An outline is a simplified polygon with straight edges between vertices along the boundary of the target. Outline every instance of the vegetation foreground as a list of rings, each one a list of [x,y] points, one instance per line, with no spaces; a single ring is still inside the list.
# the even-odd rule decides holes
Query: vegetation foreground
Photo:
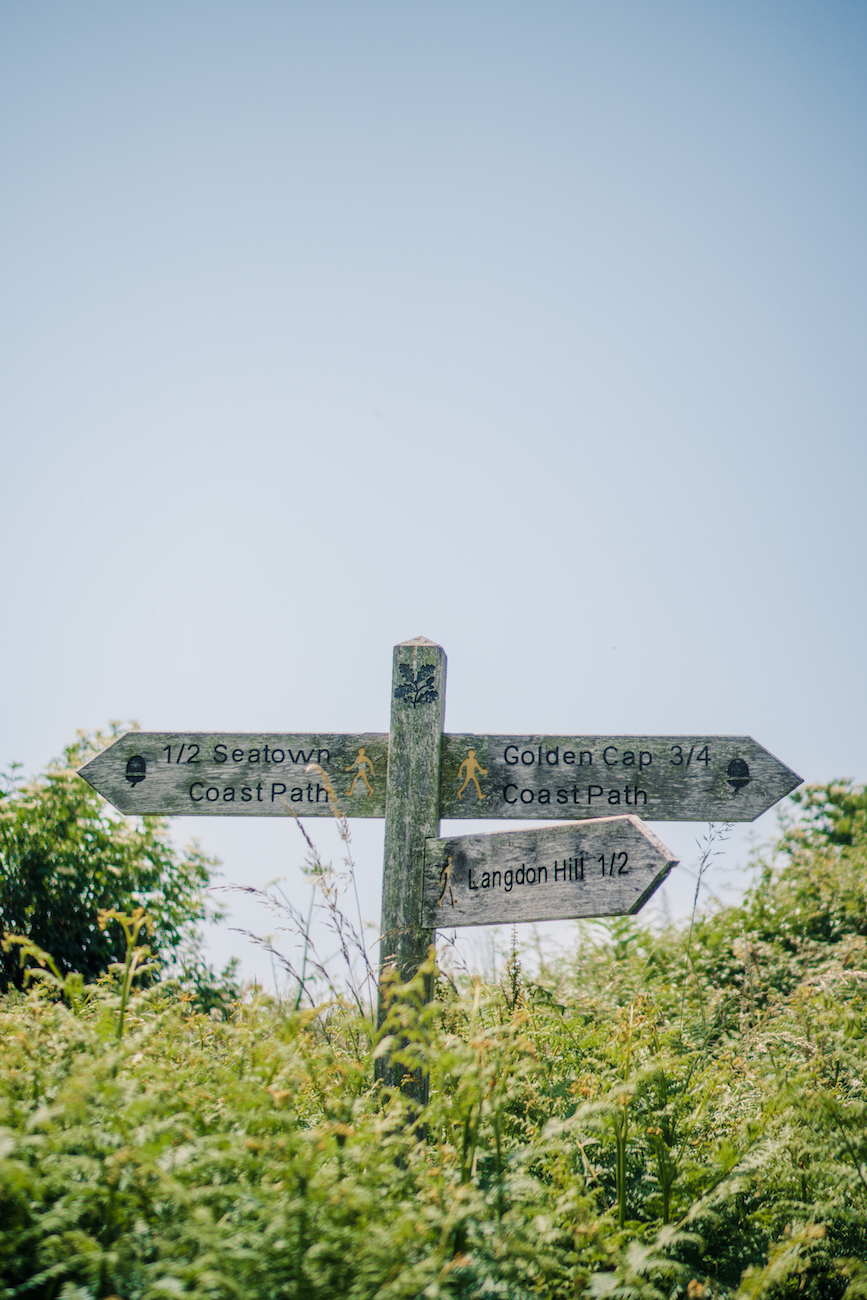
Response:
[[[486,983],[437,973],[435,1003],[423,1008],[413,986],[396,991],[384,1041],[358,1007],[334,997],[312,1008],[254,993],[204,997],[195,983],[148,974],[145,914],[104,909],[100,923],[117,948],[107,973],[88,983],[29,941],[9,946],[42,975],[0,997],[0,1297],[34,1300],[166,1300],[170,1298],[495,1297],[867,1297],[867,792],[845,784],[808,790],[744,904],[660,933],[628,920],[580,928],[576,951],[529,979],[514,951],[503,979]],[[422,1114],[408,1114],[403,1097],[374,1082],[374,1058],[400,1040],[405,1068],[430,1071],[430,1101]]]

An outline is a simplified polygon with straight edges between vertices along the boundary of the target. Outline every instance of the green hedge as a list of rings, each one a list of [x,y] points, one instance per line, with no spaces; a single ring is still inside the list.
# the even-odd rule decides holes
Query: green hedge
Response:
[[[126,960],[88,986],[59,968],[0,1000],[0,1297],[149,1300],[169,1298],[496,1297],[810,1297],[867,1297],[867,842],[853,815],[848,839],[807,805],[805,819],[788,828],[743,905],[658,934],[630,920],[579,928],[575,951],[527,979],[514,952],[505,980],[437,980],[437,1001],[422,1008],[413,987],[397,991],[386,1033],[406,1040],[403,1064],[431,1071],[430,1102],[424,1114],[407,1115],[403,1099],[374,1084],[375,1039],[370,1021],[337,1002],[304,1012],[258,994],[205,1015],[179,986],[159,985],[137,992]],[[825,799],[859,799],[863,791],[824,786]],[[124,980],[133,988],[121,1023]]]

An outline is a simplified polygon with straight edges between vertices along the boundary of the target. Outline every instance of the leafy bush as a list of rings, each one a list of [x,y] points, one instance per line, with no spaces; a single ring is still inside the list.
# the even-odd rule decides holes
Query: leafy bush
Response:
[[[0,794],[0,930],[27,936],[38,946],[49,951],[62,971],[74,970],[91,982],[124,956],[124,936],[117,922],[100,930],[98,912],[115,907],[127,913],[144,906],[155,923],[154,954],[163,965],[193,942],[194,923],[205,916],[204,891],[215,863],[193,846],[178,854],[171,843],[165,819],[155,817],[125,818],[109,810],[103,799],[75,774],[75,768],[113,737],[83,735],[65,751],[65,763],[52,765],[42,778],[25,783],[9,779]],[[22,987],[24,976],[16,951],[0,958],[0,988]]]
[[[299,998],[238,997],[227,1013],[198,1011],[190,994],[160,983],[135,993],[130,955],[97,984],[84,987],[63,972],[0,1001],[0,1298],[164,1300],[175,1296],[391,1300],[425,1297],[600,1297],[852,1300],[867,1295],[867,971],[865,844],[856,826],[847,841],[789,825],[743,905],[659,934],[630,919],[579,927],[576,949],[528,980],[514,952],[502,982],[438,975],[436,1002],[421,1005],[422,982],[395,990],[381,1040],[368,1017],[336,998],[302,1011]],[[402,1068],[430,1072],[430,1102],[421,1114],[374,1080],[374,1058],[399,1042]],[[829,786],[816,800],[842,799]],[[119,919],[134,943],[130,916]],[[807,907],[807,925],[791,919]]]

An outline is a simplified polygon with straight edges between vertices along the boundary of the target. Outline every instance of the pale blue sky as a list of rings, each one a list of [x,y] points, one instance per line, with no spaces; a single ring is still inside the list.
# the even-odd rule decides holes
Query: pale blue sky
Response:
[[[150,729],[387,730],[391,645],[419,633],[441,642],[449,656],[448,730],[751,734],[809,780],[867,776],[864,666],[867,8],[856,3],[320,3],[28,3],[0,8],[2,351],[4,601],[2,755],[36,770],[81,728],[131,716]],[[225,859],[227,877],[259,883],[298,861],[284,825],[196,821],[179,825]],[[377,915],[382,830],[359,823],[357,847],[367,915]],[[656,826],[686,860],[699,827]],[[668,888],[675,911],[691,889],[686,876]],[[742,833],[726,855],[732,868],[745,859]]]

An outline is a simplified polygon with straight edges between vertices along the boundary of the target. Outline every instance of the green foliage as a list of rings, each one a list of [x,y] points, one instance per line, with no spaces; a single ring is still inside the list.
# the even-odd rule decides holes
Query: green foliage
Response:
[[[635,1300],[856,1300],[867,1295],[867,886],[863,838],[854,823],[845,841],[826,808],[840,806],[839,786],[807,794],[807,827],[789,824],[744,904],[659,934],[630,919],[579,927],[575,952],[530,979],[514,945],[501,983],[438,977],[436,1002],[421,1005],[422,980],[394,993],[381,1039],[359,1006],[334,999],[312,1008],[249,994],[206,1014],[171,983],[142,987],[136,975],[140,913],[116,917],[124,942],[110,974],[87,986],[32,947],[45,976],[0,1001],[0,1300],[167,1300],[171,1297],[417,1300],[423,1297],[571,1300],[580,1295]],[[388,1049],[406,1073],[429,1072],[431,1100],[422,1112],[374,1080],[374,1059]]]
[[[789,822],[780,847],[789,853],[800,843],[815,848],[822,848],[831,845],[867,847],[867,788],[855,788],[853,781],[839,781],[825,786],[808,786],[791,795],[792,802],[802,810],[797,820]]]
[[[89,983],[124,957],[124,935],[117,920],[101,929],[98,914],[114,907],[128,914],[143,906],[156,924],[152,948],[157,961],[164,965],[190,943],[193,923],[205,916],[204,891],[214,862],[194,847],[179,853],[172,846],[164,818],[124,818],[115,814],[73,770],[113,737],[80,735],[78,743],[65,750],[65,763],[52,766],[42,779],[29,782],[8,781],[0,796],[0,931],[26,936],[38,947],[50,953],[61,972],[76,971]],[[6,951],[0,958],[0,989],[23,986],[24,974],[16,952]]]

